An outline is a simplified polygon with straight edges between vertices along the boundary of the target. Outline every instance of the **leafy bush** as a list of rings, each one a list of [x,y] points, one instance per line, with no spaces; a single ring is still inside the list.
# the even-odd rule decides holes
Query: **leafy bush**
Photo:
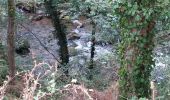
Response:
[[[95,40],[100,41],[107,43],[115,43],[119,42],[117,40],[119,37],[118,31],[112,28],[112,24],[115,23],[116,23],[117,19],[112,15],[112,11],[110,10],[112,5],[109,2],[109,0],[102,0],[104,1],[98,0],[100,1],[92,0],[84,0],[86,1],[78,0],[71,0],[71,3],[72,7],[70,8],[70,12],[73,19],[78,19],[79,16],[86,16],[88,21],[90,19],[92,19],[96,23],[97,27],[96,37],[99,37]]]
[[[115,63],[117,59],[116,60],[116,56],[112,53],[104,54],[101,53],[101,54],[102,55],[98,54],[98,59],[95,59],[94,64],[94,68],[95,69],[91,70],[88,69],[90,62],[89,60],[82,60],[86,58],[81,57],[75,58],[74,57],[74,61],[70,62],[70,67],[69,65],[70,71],[70,77],[76,79],[77,79],[78,83],[80,84],[84,84],[86,87],[95,89],[99,90],[103,90],[107,88],[113,81],[114,80],[118,77],[116,71],[116,69],[118,65],[119,64]],[[91,74],[93,77],[94,78],[90,79],[89,78]]]
[[[7,10],[7,2],[3,0],[0,0],[0,23],[4,23],[2,24],[0,24],[0,26],[5,26],[6,25],[7,17],[7,12],[6,14]]]
[[[8,67],[5,60],[1,59],[0,60],[0,86],[2,84],[6,77],[8,71]]]
[[[4,50],[4,46],[0,43],[0,85],[1,85],[3,81],[6,77],[8,69],[8,68],[5,56]]]

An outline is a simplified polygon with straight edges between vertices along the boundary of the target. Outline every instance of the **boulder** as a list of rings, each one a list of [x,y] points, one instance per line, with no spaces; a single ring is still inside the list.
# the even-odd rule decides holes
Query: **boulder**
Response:
[[[75,27],[78,28],[83,28],[84,27],[83,22],[82,24],[79,20],[75,20],[72,22]]]

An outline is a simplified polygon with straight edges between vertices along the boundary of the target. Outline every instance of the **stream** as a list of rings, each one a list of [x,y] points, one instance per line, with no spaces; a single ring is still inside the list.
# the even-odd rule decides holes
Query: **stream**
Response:
[[[22,56],[23,55],[16,54],[16,62],[17,66],[21,66],[20,68],[26,69],[30,69],[33,67],[35,60],[37,64],[38,63],[45,62],[52,66],[54,66],[57,62],[55,58],[50,54],[52,54],[57,58],[59,58],[58,52],[59,50],[59,46],[57,45],[57,41],[58,40],[53,37],[53,33],[54,29],[51,22],[51,19],[45,18],[43,20],[30,22],[26,24],[24,22],[23,26],[25,27],[20,26],[16,35],[17,40],[26,40],[29,42],[30,46],[30,53],[26,55]],[[69,66],[69,73],[74,76],[84,72],[87,68],[90,60],[91,40],[91,30],[86,28],[90,27],[89,26],[85,26],[82,28],[75,28],[73,24],[72,27],[68,26],[70,28],[67,30],[68,46],[69,54],[70,56],[69,61],[70,61]],[[118,65],[116,62],[117,58],[115,53],[116,51],[115,47],[110,44],[103,43],[97,44],[96,43],[95,50],[95,55],[94,59],[96,67],[101,68],[101,74],[108,78],[113,78],[113,79],[117,77],[117,71]],[[44,73],[44,72],[47,68],[43,66],[38,68],[36,74],[40,73]],[[49,52],[47,52],[42,45],[42,44],[47,48]],[[41,42],[41,43],[36,39],[38,38]]]

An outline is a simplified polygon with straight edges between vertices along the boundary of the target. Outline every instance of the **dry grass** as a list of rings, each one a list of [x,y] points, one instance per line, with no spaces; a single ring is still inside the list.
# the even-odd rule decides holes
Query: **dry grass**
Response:
[[[37,97],[37,100],[40,100],[46,96],[49,96],[53,94],[49,93],[43,93],[43,94],[38,96],[37,93],[37,91],[41,85],[40,83],[39,85],[39,81],[45,76],[50,73],[50,70],[46,70],[44,74],[40,76],[40,74],[36,76],[34,73],[37,67],[42,67],[44,64],[49,66],[50,69],[54,67],[49,65],[49,64],[42,62],[43,63],[38,63],[37,65],[36,61],[34,67],[31,71],[18,73],[14,76],[20,79],[15,79],[14,84],[8,84],[12,81],[14,81],[9,77],[8,76],[6,82],[5,80],[2,86],[0,86],[0,100],[3,100],[4,97],[7,97],[8,99],[9,100],[13,100],[15,99],[11,96],[16,96],[17,100],[34,100],[34,97]],[[9,99],[12,98],[14,99]]]
[[[25,74],[23,78],[24,80],[24,84],[25,88],[23,90],[22,95],[22,99],[25,100],[34,100],[34,96],[35,98],[36,96],[37,100],[40,100],[46,97],[47,96],[53,95],[50,93],[44,93],[41,95],[37,95],[36,92],[39,87],[41,87],[41,84],[39,82],[42,78],[50,73],[52,73],[52,70],[53,66],[51,66],[48,64],[43,62],[41,63],[36,64],[36,61],[34,67],[31,72],[25,73]],[[46,70],[44,74],[43,72],[43,75],[37,74],[39,75],[35,76],[34,71],[35,71],[37,67],[42,67],[44,65],[49,65],[47,66],[51,69],[50,70]]]
[[[0,87],[0,100],[4,100],[2,99],[4,98],[7,87],[7,86],[11,79],[10,80],[9,76],[7,81],[4,81],[3,85]]]
[[[62,91],[63,94],[66,94],[64,98],[62,99],[65,100],[118,100],[118,83],[116,82],[112,84],[109,88],[104,91],[100,91],[93,89],[87,89],[84,85],[80,85],[70,84],[66,85],[64,89]]]
[[[48,65],[50,68],[51,69],[54,67],[49,65],[48,64],[43,62],[37,64],[35,60],[35,63],[34,68],[30,71],[22,73],[18,73],[17,72],[16,77],[20,77],[19,82],[17,81],[16,80],[15,85],[10,85],[9,83],[11,80],[9,77],[6,82],[5,80],[3,86],[0,87],[0,100],[4,100],[2,99],[6,96],[9,100],[13,100],[9,98],[12,98],[11,95],[9,97],[9,93],[12,91],[16,92],[17,91],[19,95],[17,100],[34,100],[35,96],[37,99],[38,100],[48,100],[43,98],[46,98],[51,96],[54,94],[48,93],[44,93],[41,95],[37,95],[37,91],[41,85],[39,82],[42,78],[50,73],[51,73],[50,70],[44,71],[46,72],[42,75],[38,74],[39,75],[35,75],[34,73],[37,68],[37,67],[41,67],[45,64]],[[83,84],[79,85],[75,85],[73,81],[72,82],[71,84],[68,84],[58,91],[60,91],[60,93],[64,94],[64,95],[62,100],[118,100],[118,82],[114,82],[109,88],[104,91],[99,91],[94,89],[90,89],[86,88]]]

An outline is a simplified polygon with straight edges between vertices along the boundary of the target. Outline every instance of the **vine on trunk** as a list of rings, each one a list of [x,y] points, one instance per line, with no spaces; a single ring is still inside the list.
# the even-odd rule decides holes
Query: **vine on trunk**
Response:
[[[130,0],[126,1],[124,0],[120,0],[118,1],[114,1],[113,5],[114,4],[113,8],[114,14],[116,14],[119,20],[119,22],[118,26],[120,30],[121,40],[121,42],[118,49],[118,53],[120,58],[120,62],[121,66],[119,70],[119,74],[120,78],[119,82],[120,88],[120,95],[121,95],[120,99],[129,98],[135,96],[139,98],[142,97],[150,98],[150,74],[154,65],[153,57],[154,41],[153,42],[156,32],[154,28],[155,28],[156,21],[160,14],[160,8],[162,7],[157,7],[157,2],[158,1],[146,0]],[[156,10],[155,7],[156,7],[158,8]]]

